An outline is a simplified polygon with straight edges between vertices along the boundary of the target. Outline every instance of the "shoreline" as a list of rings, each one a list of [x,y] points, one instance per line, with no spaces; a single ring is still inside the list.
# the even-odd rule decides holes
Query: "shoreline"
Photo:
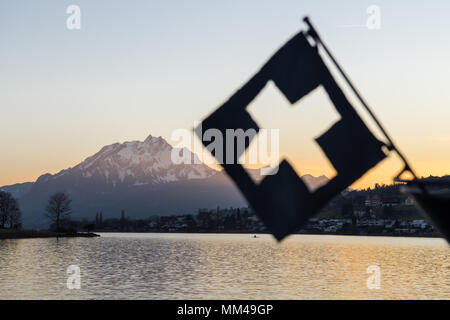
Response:
[[[27,230],[0,230],[0,240],[15,239],[22,239],[45,238],[69,238],[82,237],[86,238],[101,237],[98,234],[90,232],[75,232],[67,233],[61,232],[61,233],[49,231]]]
[[[227,231],[219,232],[215,231],[189,232],[184,231],[176,232],[155,231],[137,232],[123,232],[112,230],[97,230],[93,232],[62,233],[58,233],[50,231],[26,230],[0,230],[0,240],[15,239],[51,238],[75,238],[79,237],[84,238],[88,238],[101,237],[99,233],[140,234],[239,234],[262,235],[270,235],[270,233],[264,232],[234,231]],[[394,237],[417,238],[444,238],[441,234],[418,233],[375,233],[371,234],[359,233],[294,233],[291,235],[311,235],[316,236],[320,235],[331,236],[350,236],[373,237]]]
[[[417,238],[439,238],[446,239],[443,235],[439,234],[419,233],[403,233],[375,233],[371,234],[357,233],[293,233],[290,235],[309,235],[316,236],[320,235],[333,236],[350,236],[373,237],[394,237]],[[130,234],[232,234],[230,235],[237,234],[262,235],[272,235],[267,232],[260,232],[238,231],[231,231],[219,232],[215,231],[207,232],[209,231],[194,232],[182,231],[178,232],[156,231],[150,231],[140,232],[136,231],[130,232],[124,232],[111,230],[107,231],[103,230],[97,230],[94,232],[109,234],[107,233]]]

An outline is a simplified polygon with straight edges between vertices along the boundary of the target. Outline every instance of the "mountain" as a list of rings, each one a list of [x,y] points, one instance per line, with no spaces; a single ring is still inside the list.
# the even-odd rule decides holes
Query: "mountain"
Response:
[[[1,187],[0,190],[3,191],[10,193],[13,197],[17,199],[20,198],[29,192],[29,191],[33,185],[33,182],[28,182],[24,183],[20,183],[8,186]]]
[[[153,215],[164,215],[194,213],[200,208],[206,208],[247,206],[246,201],[225,173],[212,169],[199,161],[188,149],[175,149],[161,137],[150,136],[143,141],[135,141],[112,144],[104,147],[98,152],[74,167],[63,170],[56,174],[44,174],[33,183],[25,183],[2,187],[0,189],[9,192],[18,199],[23,215],[24,227],[45,227],[46,223],[43,214],[46,201],[51,194],[60,191],[66,192],[72,197],[73,219],[92,218],[96,212],[103,211],[103,218],[119,217],[122,209],[132,218],[146,218]],[[304,181],[312,190],[329,180],[324,176],[317,178],[306,174]],[[182,152],[190,158],[193,164],[174,164],[171,160],[172,151]],[[258,181],[259,170],[249,170],[252,177]]]
[[[309,190],[313,191],[329,182],[329,179],[324,175],[317,177],[315,177],[309,174],[307,174],[302,176],[303,182],[308,186]]]
[[[103,147],[100,151],[73,168],[64,170],[53,176],[49,175],[42,176],[37,180],[40,182],[55,180],[68,176],[72,178],[75,184],[88,182],[91,183],[100,184],[114,188],[139,186],[148,185],[155,185],[163,183],[193,179],[204,179],[210,177],[217,172],[203,164],[187,148],[182,151],[188,153],[193,163],[194,160],[201,164],[188,164],[175,165],[171,160],[172,147],[161,137],[160,138],[150,136],[143,142],[138,141],[126,142],[122,144],[118,143]]]

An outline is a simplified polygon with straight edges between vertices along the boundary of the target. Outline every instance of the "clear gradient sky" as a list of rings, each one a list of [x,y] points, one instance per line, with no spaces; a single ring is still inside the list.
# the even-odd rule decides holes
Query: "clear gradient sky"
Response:
[[[43,173],[54,173],[75,165],[108,144],[130,140],[143,140],[150,134],[163,137],[170,142],[171,132],[177,128],[192,128],[195,120],[200,120],[219,105],[255,72],[270,55],[290,37],[304,27],[301,18],[308,14],[333,52],[421,176],[450,174],[450,2],[445,0],[424,2],[400,1],[350,1],[254,0],[232,1],[207,0],[179,1],[168,0],[130,1],[96,0],[48,1],[1,0],[0,5],[0,186],[34,180]],[[320,89],[292,107],[274,86],[269,85],[249,109],[262,128],[280,128],[281,154],[289,158],[300,174],[332,175],[334,171],[313,140],[338,119],[333,107]],[[388,183],[402,165],[393,155],[357,183],[354,187],[365,187],[377,182]],[[365,27],[367,16],[366,9],[371,3],[381,7],[381,30],[369,30]],[[81,7],[81,30],[66,29],[66,9],[71,3]]]

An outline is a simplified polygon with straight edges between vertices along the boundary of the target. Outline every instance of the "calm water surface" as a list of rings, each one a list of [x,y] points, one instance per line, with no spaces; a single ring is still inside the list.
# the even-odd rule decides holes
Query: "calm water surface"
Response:
[[[323,236],[295,235],[278,245],[270,235],[261,235],[255,239],[249,234],[102,234],[101,238],[40,239],[0,240],[0,299],[387,299],[450,299],[450,248],[443,239],[408,238]],[[81,290],[67,290],[67,269],[68,265],[78,265],[81,270]],[[381,289],[369,290],[365,282],[369,276],[365,271],[371,264],[381,267]]]

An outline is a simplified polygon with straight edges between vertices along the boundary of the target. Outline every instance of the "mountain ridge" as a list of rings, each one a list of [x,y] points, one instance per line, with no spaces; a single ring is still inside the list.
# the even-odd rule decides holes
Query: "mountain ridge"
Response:
[[[18,199],[23,213],[24,226],[44,226],[43,209],[48,198],[53,192],[63,191],[68,193],[73,200],[73,217],[77,219],[82,218],[91,218],[97,211],[103,211],[104,218],[118,216],[122,208],[133,218],[147,217],[153,215],[163,215],[191,213],[201,208],[230,207],[244,206],[248,204],[233,183],[224,172],[215,170],[200,162],[196,155],[185,149],[175,149],[161,137],[149,136],[143,141],[128,141],[121,143],[114,143],[103,147],[97,152],[76,165],[53,174],[46,173],[38,177],[36,181],[0,187],[0,189],[9,192]],[[192,164],[174,164],[171,160],[172,150],[185,152],[193,159]],[[325,176],[317,177],[306,175],[302,177],[311,190],[329,181]],[[251,176],[258,178],[259,170],[248,170]]]

